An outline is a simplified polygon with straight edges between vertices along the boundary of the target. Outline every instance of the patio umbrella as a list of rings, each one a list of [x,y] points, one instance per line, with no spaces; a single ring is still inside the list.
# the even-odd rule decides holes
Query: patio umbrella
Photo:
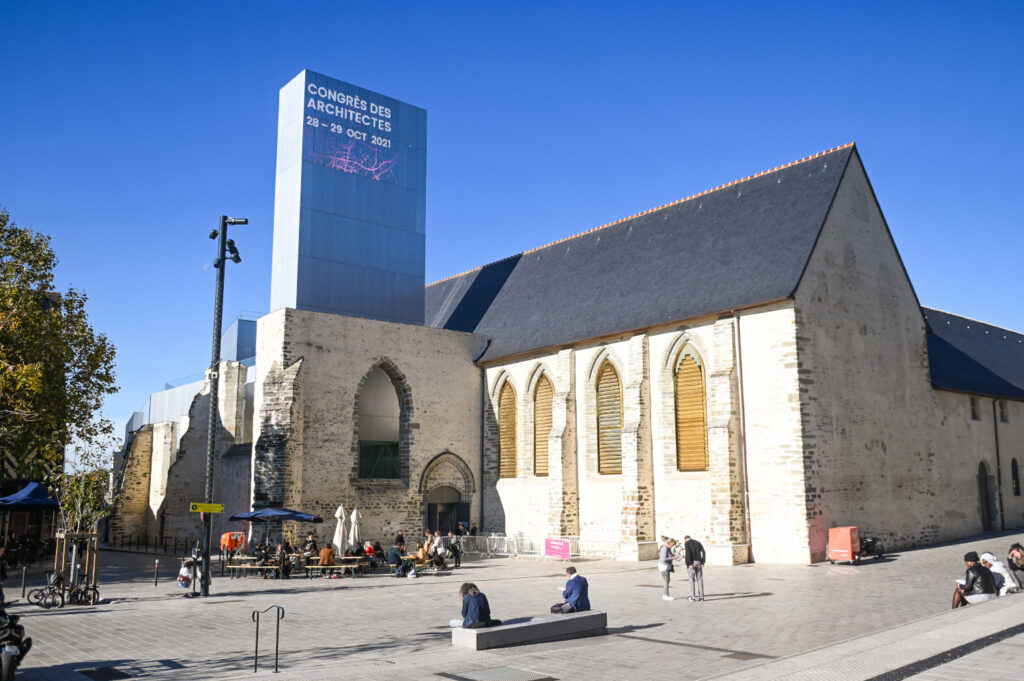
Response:
[[[351,547],[358,547],[360,544],[359,529],[359,521],[362,515],[357,508],[353,510],[350,519],[350,527],[348,537],[348,542]]]
[[[283,509],[266,508],[242,513],[234,514],[229,517],[229,521],[248,521],[252,523],[259,522],[266,524],[269,533],[269,523],[276,521],[286,521],[301,522],[322,523],[324,518],[314,515],[289,509]]]
[[[343,555],[347,547],[347,538],[345,532],[345,514],[343,505],[340,505],[334,514],[338,521],[332,541],[335,548],[336,555]]]

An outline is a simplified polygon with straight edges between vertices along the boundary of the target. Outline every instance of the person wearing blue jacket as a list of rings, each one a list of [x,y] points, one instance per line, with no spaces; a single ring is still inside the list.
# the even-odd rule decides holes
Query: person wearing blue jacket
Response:
[[[562,594],[565,602],[556,604],[551,607],[551,613],[559,613],[582,612],[590,609],[588,580],[577,574],[576,567],[570,566],[566,568],[565,574],[568,578]]]
[[[474,583],[463,583],[459,591],[462,602],[462,620],[455,619],[450,622],[452,627],[479,628],[501,625],[501,620],[491,619],[489,605],[485,595],[479,591]]]

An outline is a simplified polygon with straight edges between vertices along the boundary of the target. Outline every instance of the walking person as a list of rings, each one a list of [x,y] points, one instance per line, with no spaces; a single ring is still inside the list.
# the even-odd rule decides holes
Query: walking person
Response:
[[[659,559],[658,568],[664,583],[664,591],[662,599],[668,601],[675,600],[669,593],[669,589],[671,574],[674,570],[673,561],[678,559],[673,550],[676,544],[675,540],[671,538],[667,538],[666,544],[662,545],[659,551]]]
[[[705,549],[701,543],[687,535],[684,539],[684,559],[688,572],[690,592],[689,602],[704,601],[704,590],[702,569],[705,562]]]

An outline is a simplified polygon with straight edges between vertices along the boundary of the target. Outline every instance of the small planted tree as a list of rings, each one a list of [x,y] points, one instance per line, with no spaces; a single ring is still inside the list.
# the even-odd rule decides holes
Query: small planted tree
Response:
[[[89,440],[76,443],[62,470],[50,476],[50,488],[60,505],[61,526],[66,532],[77,533],[93,532],[98,522],[112,513],[117,496],[111,488],[111,470],[108,455],[114,448],[116,444],[112,435],[113,425],[104,419],[94,426],[94,434]]]

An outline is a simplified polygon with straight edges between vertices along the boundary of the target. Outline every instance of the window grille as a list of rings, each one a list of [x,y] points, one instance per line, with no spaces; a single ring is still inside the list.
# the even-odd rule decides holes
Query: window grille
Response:
[[[684,354],[675,372],[675,405],[677,460],[677,471],[702,471],[708,469],[708,459],[706,413],[706,398],[703,368],[692,354]]]
[[[553,395],[553,387],[551,381],[544,376],[540,376],[535,390],[534,411],[534,475],[539,476],[547,476],[549,459],[548,454],[548,440],[552,427]]]
[[[516,477],[517,473],[516,452],[516,399],[515,392],[507,380],[499,393],[498,410],[499,442],[499,478]]]
[[[613,366],[606,361],[598,374],[597,387],[598,455],[598,473],[603,474],[622,474],[621,448],[622,417],[621,388],[619,378]]]

